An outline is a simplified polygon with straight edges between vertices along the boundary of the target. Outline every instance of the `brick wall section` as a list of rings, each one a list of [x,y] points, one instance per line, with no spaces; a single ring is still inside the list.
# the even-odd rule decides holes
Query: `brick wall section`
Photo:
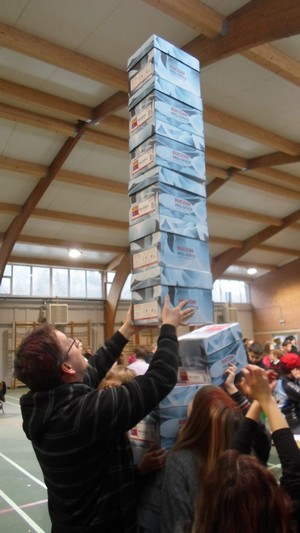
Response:
[[[254,339],[263,343],[270,338],[269,332],[279,333],[293,332],[297,333],[300,344],[300,258],[275,271],[273,271],[259,278],[251,283],[251,297],[253,308],[253,321]],[[283,324],[279,323],[282,319],[286,322]]]

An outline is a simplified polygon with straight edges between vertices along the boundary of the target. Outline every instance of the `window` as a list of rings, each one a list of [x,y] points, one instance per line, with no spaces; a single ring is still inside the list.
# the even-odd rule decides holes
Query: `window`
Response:
[[[94,298],[97,294],[99,299],[100,299],[102,295],[102,277],[100,272],[98,271],[86,271],[87,279],[87,298]]]
[[[50,269],[43,267],[32,267],[32,296],[45,296],[49,295],[50,291]]]
[[[43,267],[26,265],[7,265],[0,287],[0,294],[11,296],[41,297],[46,298],[77,298],[102,299],[102,273],[97,270],[91,270],[60,268]]]
[[[0,285],[0,294],[11,294],[11,285],[12,269],[11,265],[7,265],[4,271],[4,272],[1,284]]]
[[[223,302],[231,304],[234,303],[250,303],[250,296],[249,285],[243,281],[231,280],[226,280],[223,279],[214,281],[213,289],[212,298],[214,302],[219,303]]]
[[[120,297],[121,300],[131,300],[131,292],[130,288],[131,280],[131,273],[127,278],[127,279],[123,287]]]
[[[86,296],[86,288],[85,271],[83,270],[70,270],[70,297],[79,298],[85,298]]]
[[[68,297],[69,291],[69,270],[65,268],[66,269],[62,268],[61,269],[57,268],[53,268],[52,271],[52,296],[55,297]]]
[[[107,272],[106,277],[106,297],[108,296],[113,282],[115,276],[115,272]]]
[[[13,265],[12,280],[12,289],[13,295],[18,296],[27,296],[31,294],[31,267],[29,266],[17,265]]]

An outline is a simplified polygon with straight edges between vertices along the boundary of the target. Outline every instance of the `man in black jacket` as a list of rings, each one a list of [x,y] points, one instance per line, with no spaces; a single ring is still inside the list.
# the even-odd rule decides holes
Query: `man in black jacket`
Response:
[[[126,432],[143,418],[172,390],[177,380],[178,358],[178,344],[175,327],[193,314],[193,309],[184,309],[186,301],[181,302],[177,307],[171,308],[168,296],[162,310],[162,324],[157,351],[146,373],[119,387],[98,391],[97,386],[120,355],[124,347],[136,330],[132,327],[130,309],[124,325],[90,359],[89,364],[83,356],[76,339],[69,338],[52,326],[46,325],[31,332],[22,342],[16,355],[15,366],[15,375],[32,390],[20,398],[24,431],[31,441],[42,470],[48,491],[48,503],[53,533],[96,533],[111,531],[117,533],[136,533],[136,492],[135,473],[130,445]]]

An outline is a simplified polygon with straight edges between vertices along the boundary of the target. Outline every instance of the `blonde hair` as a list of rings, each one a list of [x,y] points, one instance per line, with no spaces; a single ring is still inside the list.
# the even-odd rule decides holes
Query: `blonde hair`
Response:
[[[105,377],[100,383],[98,388],[102,390],[103,389],[115,386],[119,386],[123,383],[130,381],[135,377],[136,377],[136,373],[132,370],[128,368],[124,365],[114,365],[108,372]]]

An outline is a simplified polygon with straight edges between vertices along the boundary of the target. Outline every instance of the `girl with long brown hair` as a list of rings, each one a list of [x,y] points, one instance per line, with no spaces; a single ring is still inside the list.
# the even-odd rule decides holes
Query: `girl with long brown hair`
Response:
[[[203,476],[213,467],[218,458],[230,445],[234,434],[243,421],[243,416],[239,407],[231,397],[222,389],[213,385],[207,385],[200,389],[195,395],[191,412],[179,435],[178,440],[168,456],[162,493],[161,504],[161,533],[183,533],[191,530],[193,519],[194,502],[199,490]]]
[[[267,373],[262,369],[254,365],[249,365],[243,370],[245,383],[248,388],[248,395],[254,399],[243,423],[235,435],[232,445],[232,449],[224,452],[210,472],[203,480],[203,488],[196,504],[196,518],[192,533],[240,533],[298,533],[300,529],[300,451],[292,433],[273,396]],[[281,463],[281,476],[279,485],[273,474],[254,457],[249,455],[252,440],[257,430],[261,409],[266,414],[272,431],[272,438]]]

